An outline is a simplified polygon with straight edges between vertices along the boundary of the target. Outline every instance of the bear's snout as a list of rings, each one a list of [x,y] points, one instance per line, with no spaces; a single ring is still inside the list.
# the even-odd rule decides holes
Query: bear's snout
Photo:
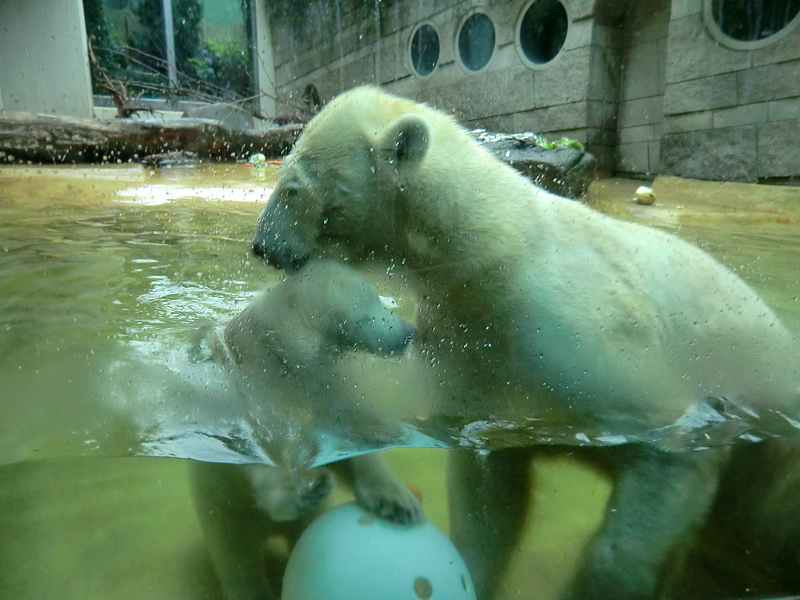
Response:
[[[262,240],[255,238],[252,244],[252,250],[254,254],[275,268],[292,273],[299,271],[306,263],[309,257],[306,255],[300,256],[291,250],[288,243],[284,240],[277,240],[270,246],[265,245]]]
[[[387,328],[381,338],[377,349],[373,349],[373,353],[386,356],[395,356],[403,354],[411,341],[415,333],[415,327],[411,324],[400,318],[394,318],[392,327]]]
[[[253,253],[278,269],[294,272],[298,271],[309,259],[310,251],[301,234],[296,217],[287,205],[274,199],[268,203],[259,216],[256,230],[252,245]]]

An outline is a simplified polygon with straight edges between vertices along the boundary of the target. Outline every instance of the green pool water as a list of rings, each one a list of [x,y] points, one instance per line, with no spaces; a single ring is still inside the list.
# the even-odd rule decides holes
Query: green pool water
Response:
[[[121,599],[221,598],[190,502],[183,460],[129,456],[145,452],[135,417],[158,418],[161,405],[129,406],[140,380],[116,381],[116,387],[129,390],[107,406],[96,392],[112,374],[107,359],[124,347],[155,346],[204,320],[222,320],[243,307],[254,291],[280,276],[250,256],[249,240],[275,172],[256,182],[244,165],[225,165],[150,171],[137,166],[0,168],[0,442],[0,598]],[[639,206],[631,201],[638,182],[611,179],[593,183],[587,201],[600,210],[659,227],[697,243],[751,283],[796,332],[800,323],[800,189],[659,178],[653,185],[658,199],[654,206]],[[522,545],[504,585],[502,598],[554,598],[572,572],[580,548],[601,518],[609,484],[568,458],[535,461],[539,486]],[[414,483],[422,492],[427,516],[446,531],[446,500],[444,492],[444,450],[399,449],[386,452],[402,480]],[[400,295],[401,310],[411,311],[411,301],[392,289]],[[346,490],[336,490],[338,500],[348,498]]]

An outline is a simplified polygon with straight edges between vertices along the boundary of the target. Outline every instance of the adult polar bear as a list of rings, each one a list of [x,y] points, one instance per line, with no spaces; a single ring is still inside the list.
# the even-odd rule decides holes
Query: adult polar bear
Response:
[[[717,408],[715,417],[735,424],[733,431],[756,434],[792,431],[798,403],[795,342],[757,295],[740,279],[697,248],[661,232],[601,215],[582,205],[545,192],[483,150],[449,115],[365,86],[336,97],[308,126],[282,168],[276,189],[258,220],[254,251],[279,268],[296,269],[310,257],[333,251],[358,260],[384,260],[407,265],[420,300],[418,324],[424,348],[439,366],[444,390],[437,410],[465,419],[537,420],[543,427],[581,433],[583,439],[657,431],[693,414],[692,407]],[[611,469],[616,482],[605,521],[589,546],[569,594],[573,598],[643,599],[655,596],[666,565],[705,517],[716,488],[724,451],[669,453],[643,443],[588,450],[589,458]],[[502,450],[484,456],[468,451],[451,452],[448,469],[452,537],[470,566],[480,598],[489,599],[522,524],[529,495],[527,458],[537,449]]]

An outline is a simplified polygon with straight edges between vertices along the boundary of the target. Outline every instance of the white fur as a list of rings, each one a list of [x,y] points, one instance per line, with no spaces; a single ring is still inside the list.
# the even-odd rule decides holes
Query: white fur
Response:
[[[334,471],[351,487],[359,503],[374,514],[399,523],[416,523],[424,518],[417,497],[396,478],[378,453],[366,454],[326,466],[313,468],[318,447],[315,443],[320,432],[350,436],[365,450],[387,444],[397,429],[363,407],[347,379],[352,362],[344,359],[358,349],[385,356],[403,351],[414,328],[383,306],[376,289],[353,271],[335,263],[320,262],[258,296],[249,306],[227,323],[221,336],[218,329],[206,332],[210,358],[230,369],[233,386],[247,398],[250,414],[242,415],[267,431],[259,432],[264,449],[278,466],[190,463],[190,479],[194,503],[213,563],[227,600],[279,599],[284,556],[276,556],[265,550],[265,542],[280,538],[290,550],[307,525],[328,507],[327,498],[334,484]]]
[[[579,434],[578,440],[618,435],[646,440],[707,402],[729,416],[735,434],[771,435],[796,431],[793,422],[799,415],[796,341],[747,284],[700,249],[665,233],[605,216],[577,203],[545,192],[483,149],[449,116],[423,105],[390,96],[374,88],[357,88],[335,99],[309,124],[282,171],[275,193],[260,216],[253,249],[277,265],[291,268],[324,251],[362,260],[376,258],[406,265],[413,273],[420,304],[418,323],[423,349],[436,367],[442,390],[437,411],[462,422],[491,419]],[[649,598],[657,592],[667,561],[701,523],[712,501],[725,451],[666,453],[645,444],[634,444],[593,453],[615,473],[616,485],[608,518],[589,548],[570,595],[576,598]],[[533,451],[502,451],[483,459],[454,451],[450,479],[453,537],[465,556],[483,599],[491,594],[519,528],[528,496],[524,462]]]

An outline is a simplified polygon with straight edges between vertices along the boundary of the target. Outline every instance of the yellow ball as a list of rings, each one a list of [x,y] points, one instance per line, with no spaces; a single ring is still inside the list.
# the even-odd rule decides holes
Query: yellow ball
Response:
[[[635,195],[635,199],[638,204],[643,205],[650,205],[654,204],[656,199],[655,194],[653,189],[647,186],[641,186],[636,189]]]

